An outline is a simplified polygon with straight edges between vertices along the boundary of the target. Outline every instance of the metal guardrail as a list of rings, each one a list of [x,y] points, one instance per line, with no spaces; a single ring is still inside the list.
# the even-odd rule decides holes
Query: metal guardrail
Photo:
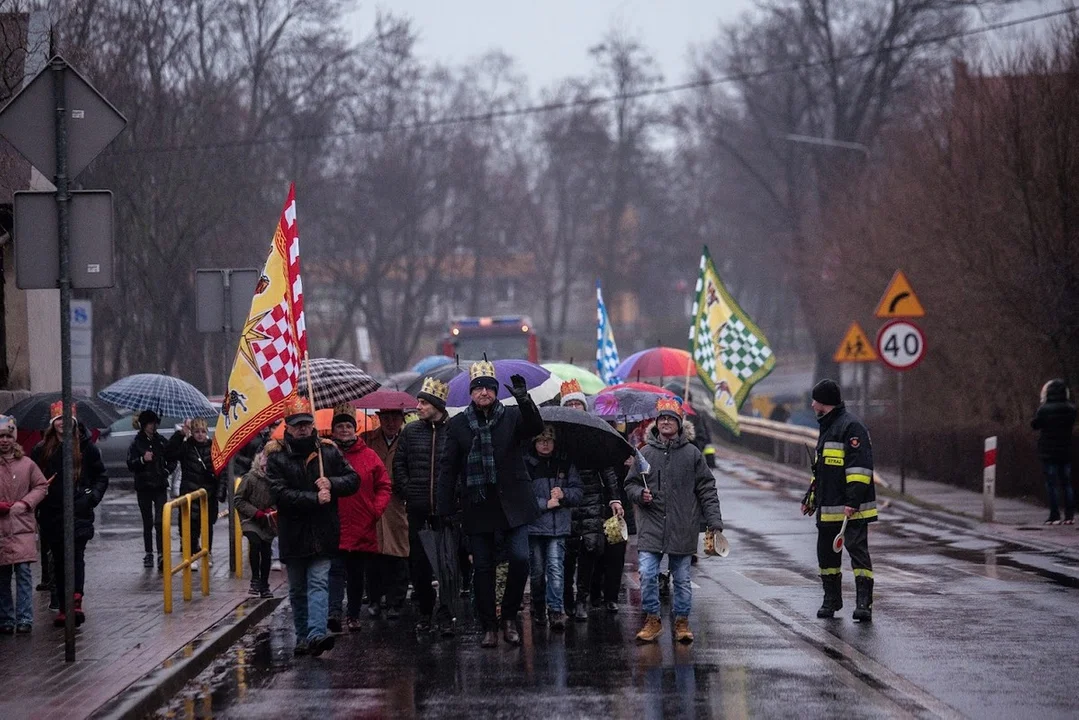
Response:
[[[182,572],[183,600],[188,601],[192,600],[192,565],[201,559],[201,591],[204,596],[210,595],[209,538],[209,508],[207,491],[201,488],[164,504],[162,522],[164,592],[164,613],[172,613],[172,576],[178,572]],[[180,506],[181,551],[182,561],[174,567],[172,563],[171,532],[173,506]],[[198,502],[200,510],[200,550],[192,555],[191,548],[191,530],[190,526],[191,508],[193,502]]]
[[[811,451],[815,448],[819,435],[816,429],[745,415],[738,415],[739,427],[743,433],[764,437],[777,441],[775,459],[786,464],[795,464],[805,467],[809,466],[809,459],[804,449],[807,444]],[[874,471],[874,483],[886,487],[891,486],[878,472]]]

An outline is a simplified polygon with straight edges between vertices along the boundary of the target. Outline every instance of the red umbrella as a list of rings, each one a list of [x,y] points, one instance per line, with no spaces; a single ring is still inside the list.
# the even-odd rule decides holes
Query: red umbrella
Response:
[[[363,409],[386,410],[415,410],[417,402],[416,397],[402,391],[382,388],[349,403],[354,407]]]
[[[662,346],[644,350],[633,354],[619,365],[615,371],[616,375],[621,378],[629,378],[678,377],[696,373],[696,367],[689,352],[680,349]]]

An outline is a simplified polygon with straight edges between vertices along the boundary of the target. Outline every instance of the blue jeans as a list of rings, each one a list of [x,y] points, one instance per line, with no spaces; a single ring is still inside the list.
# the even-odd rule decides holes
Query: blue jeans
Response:
[[[297,642],[304,640],[310,641],[327,635],[328,605],[328,581],[331,562],[329,557],[313,557],[302,559],[290,559],[286,565],[289,584],[289,595],[292,608]]]
[[[529,536],[530,554],[530,576],[531,590],[534,607],[541,594],[545,596],[545,604],[551,613],[563,613],[565,541],[565,537]]]
[[[0,565],[0,626],[31,625],[33,621],[33,591],[31,565],[28,561],[11,565]],[[15,605],[12,604],[11,585],[12,574],[15,574],[16,588]]]
[[[1071,481],[1071,463],[1062,463],[1043,461],[1043,466],[1046,482],[1047,492],[1050,508],[1050,520],[1060,520],[1060,513],[1056,486],[1058,482],[1063,486],[1065,505],[1065,519],[1073,519],[1075,507],[1074,494]]]
[[[638,557],[642,610],[647,614],[656,615],[660,613],[659,584],[658,579],[660,564],[663,554],[639,550]],[[671,554],[667,558],[672,578],[673,592],[673,612],[676,617],[686,617],[690,614],[692,602],[692,587],[690,579],[691,555],[675,555]]]

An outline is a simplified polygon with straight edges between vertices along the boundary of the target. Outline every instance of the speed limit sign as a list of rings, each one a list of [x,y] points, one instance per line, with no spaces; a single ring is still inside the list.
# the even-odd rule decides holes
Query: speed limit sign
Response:
[[[903,371],[915,367],[923,358],[925,351],[925,339],[922,330],[910,320],[893,320],[884,325],[878,333],[876,345],[878,354],[883,362],[893,369]]]

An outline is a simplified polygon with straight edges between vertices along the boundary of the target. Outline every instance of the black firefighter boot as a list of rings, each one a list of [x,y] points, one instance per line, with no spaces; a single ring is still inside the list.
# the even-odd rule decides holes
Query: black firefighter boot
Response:
[[[872,622],[873,589],[874,579],[860,576],[855,578],[856,586],[856,608],[853,614],[854,621]]]
[[[837,574],[821,576],[824,592],[824,599],[822,605],[817,612],[817,618],[832,618],[835,612],[841,610],[843,605],[842,600],[841,580],[841,575]]]

